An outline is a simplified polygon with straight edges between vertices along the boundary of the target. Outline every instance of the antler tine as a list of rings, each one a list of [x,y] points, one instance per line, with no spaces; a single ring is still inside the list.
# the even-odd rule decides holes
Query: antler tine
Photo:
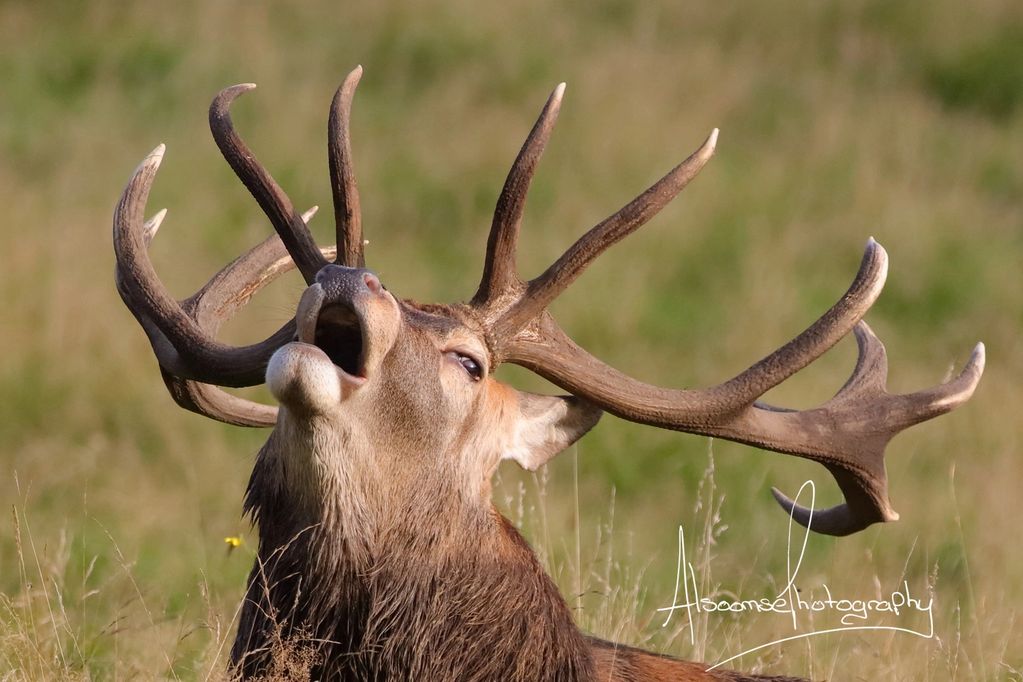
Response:
[[[704,166],[714,153],[719,131],[715,128],[700,148],[636,198],[591,229],[579,239],[553,264],[542,274],[529,282],[527,291],[504,316],[499,324],[500,334],[509,335],[514,333],[546,307],[561,293],[603,252],[645,224],[679,194]]]
[[[810,364],[846,336],[862,319],[880,295],[887,277],[888,257],[885,249],[871,237],[868,241],[857,275],[847,291],[838,302],[801,334],[719,387],[721,393],[735,397],[735,401],[747,402],[754,400]]]
[[[284,243],[307,283],[313,283],[316,274],[326,263],[307,227],[293,207],[289,198],[260,163],[234,129],[229,110],[231,103],[240,95],[255,88],[255,84],[241,84],[223,89],[214,99],[209,110],[209,121],[212,134],[225,159],[259,204]]]
[[[893,410],[892,421],[903,429],[908,427],[950,412],[964,403],[972,396],[983,374],[986,358],[986,350],[983,342],[977,342],[967,363],[955,379],[935,387],[907,395],[895,396],[897,408]]]
[[[144,245],[148,248],[154,238],[167,214],[167,209],[165,208],[160,210],[144,223],[142,229]]]
[[[470,304],[479,308],[509,292],[519,280],[516,270],[516,247],[527,194],[537,165],[549,140],[559,113],[566,83],[561,83],[552,92],[510,170],[497,203],[489,236],[483,274],[479,287]]]
[[[328,155],[336,228],[336,241],[338,250],[337,263],[351,267],[365,267],[360,202],[356,179],[353,168],[350,135],[351,107],[355,91],[363,73],[362,66],[357,66],[345,79],[333,98],[328,123]]]

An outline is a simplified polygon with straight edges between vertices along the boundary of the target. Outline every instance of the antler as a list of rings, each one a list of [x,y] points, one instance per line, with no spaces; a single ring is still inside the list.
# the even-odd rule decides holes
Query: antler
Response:
[[[346,78],[336,93],[331,106],[328,124],[328,155],[336,226],[337,264],[352,267],[365,267],[359,194],[351,160],[350,125],[352,100],[362,74],[362,66],[357,66]]]
[[[888,499],[884,449],[891,438],[904,429],[954,409],[971,396],[984,370],[984,346],[979,343],[959,376],[940,386],[906,395],[891,395],[885,389],[887,364],[884,347],[862,319],[882,290],[887,270],[887,253],[872,238],[868,243],[859,271],[847,293],[803,333],[732,379],[711,388],[697,390],[660,388],[637,380],[611,368],[574,344],[545,308],[599,255],[649,220],[683,189],[715,152],[717,129],[696,152],[631,202],[587,232],[541,275],[525,283],[515,273],[515,243],[529,182],[556,117],[564,86],[557,86],[511,170],[500,198],[490,236],[482,284],[470,304],[484,321],[495,361],[505,360],[527,368],[567,390],[626,420],[725,439],[819,461],[833,474],[845,498],[845,503],[818,513],[797,505],[775,489],[776,500],[800,523],[824,534],[843,535],[858,531],[873,523],[898,519]],[[821,356],[852,330],[860,347],[858,361],[850,379],[832,399],[815,409],[796,411],[760,403],[759,397]]]
[[[275,350],[295,337],[295,324],[293,318],[267,339],[249,346],[233,347],[215,341],[220,325],[238,311],[259,290],[296,265],[310,283],[318,270],[337,254],[335,247],[318,249],[306,225],[317,209],[299,215],[290,200],[237,134],[229,114],[230,104],[241,94],[256,87],[249,83],[223,89],[214,99],[210,108],[210,128],[222,154],[268,216],[277,233],[220,270],[195,294],[179,303],[165,290],[149,259],[148,247],[166,213],[165,209],[143,224],[146,201],[164,153],[164,145],[160,145],[138,166],[115,209],[113,237],[117,265],[115,275],[120,295],[147,334],[171,396],[182,407],[227,423],[248,426],[271,426],[276,420],[277,408],[233,396],[217,386],[244,387],[263,383],[268,360]],[[350,73],[336,96],[329,123],[330,157],[338,238],[345,250],[337,262],[362,261],[361,219],[351,160],[348,126],[351,96],[361,74],[361,67]]]
[[[261,207],[290,253],[307,284],[311,284],[320,268],[327,264],[316,245],[306,225],[293,207],[292,202],[261,164],[235,131],[229,112],[230,105],[238,96],[255,88],[255,84],[240,84],[223,89],[214,99],[209,109],[209,121],[212,134],[225,159]]]

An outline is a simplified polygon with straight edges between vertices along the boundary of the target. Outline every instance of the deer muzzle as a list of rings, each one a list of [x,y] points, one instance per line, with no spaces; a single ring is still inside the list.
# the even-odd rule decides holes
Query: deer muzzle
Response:
[[[393,344],[400,322],[400,310],[393,296],[385,290],[377,276],[369,270],[329,264],[318,271],[314,283],[302,294],[296,314],[297,332],[295,341],[282,347],[275,352],[267,368],[267,383],[275,397],[286,407],[293,409],[321,411],[337,405],[368,382]]]

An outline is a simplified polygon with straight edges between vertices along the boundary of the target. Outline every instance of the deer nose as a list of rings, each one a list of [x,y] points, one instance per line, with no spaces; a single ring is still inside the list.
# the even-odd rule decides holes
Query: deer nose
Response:
[[[324,290],[324,299],[329,302],[342,301],[352,301],[358,294],[368,292],[372,294],[378,294],[384,289],[378,277],[371,270],[360,268],[354,268],[333,264],[327,264],[317,273],[315,280]]]

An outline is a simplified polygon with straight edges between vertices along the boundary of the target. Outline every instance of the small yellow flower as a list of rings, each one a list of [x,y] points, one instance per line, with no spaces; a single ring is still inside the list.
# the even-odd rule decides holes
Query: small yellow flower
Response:
[[[241,546],[243,541],[241,537],[237,536],[229,536],[224,538],[224,542],[227,546],[227,551],[229,554],[235,549]]]

